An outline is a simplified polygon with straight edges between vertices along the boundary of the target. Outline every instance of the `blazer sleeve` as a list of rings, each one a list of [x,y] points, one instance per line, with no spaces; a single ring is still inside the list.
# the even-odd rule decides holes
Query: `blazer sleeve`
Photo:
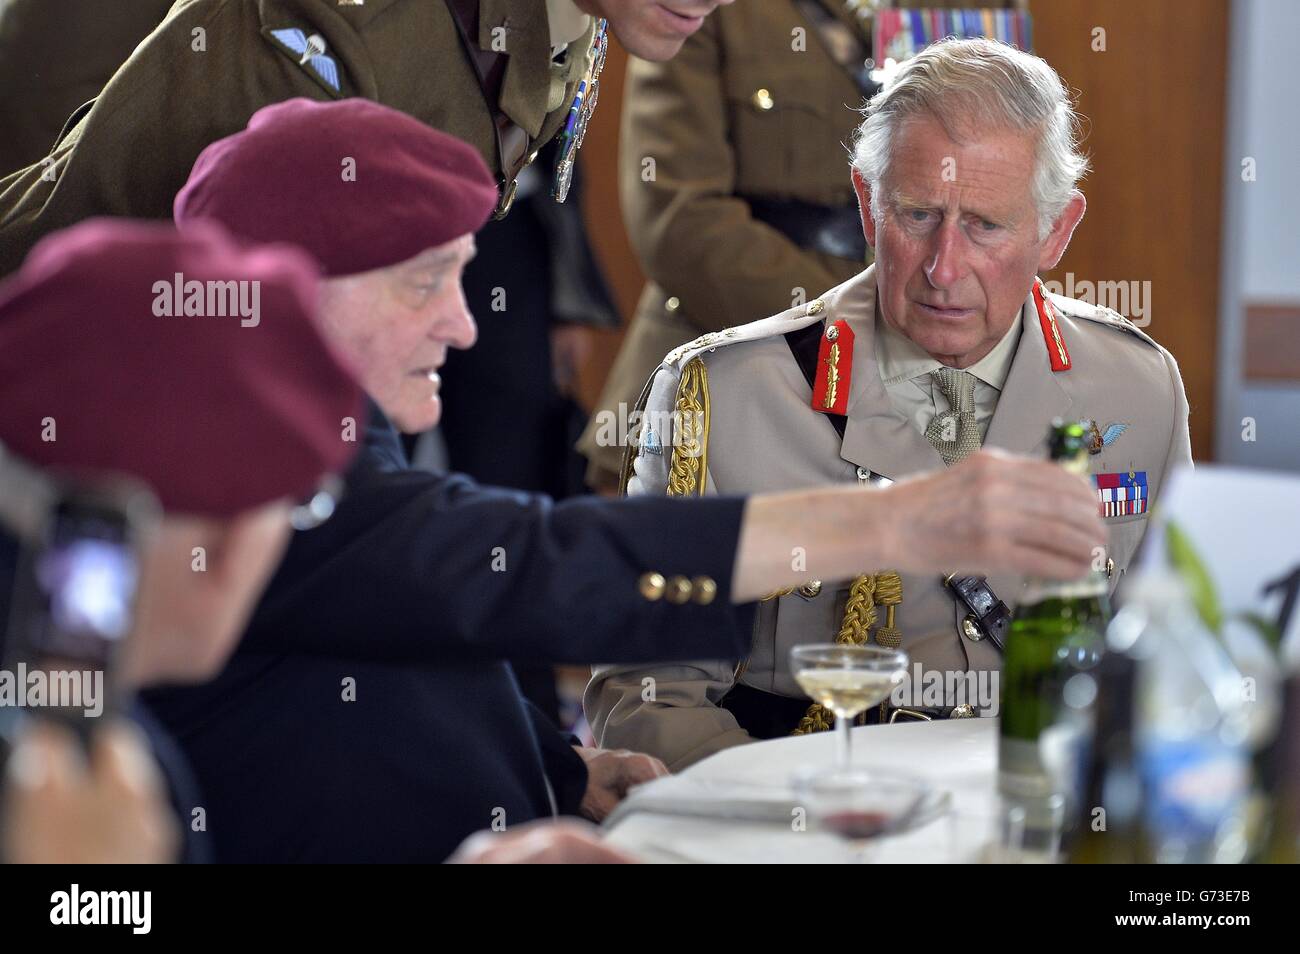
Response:
[[[481,487],[467,477],[404,470],[382,444],[392,431],[372,428],[337,511],[322,527],[296,534],[245,635],[243,649],[331,654],[394,662],[455,658],[510,659],[522,662],[588,664],[598,660],[622,662],[698,657],[738,658],[747,652],[754,604],[731,605],[730,596],[734,558],[744,507],[743,498],[720,498],[688,504],[668,499],[610,500],[584,497],[558,503],[543,495]],[[677,605],[653,591],[643,596],[644,574],[713,579],[717,595],[706,604],[693,598]]]
[[[544,772],[553,797],[555,810],[558,815],[577,816],[589,779],[585,761],[574,749],[575,740],[562,733],[546,715],[531,702],[525,699],[524,706],[537,738]]]

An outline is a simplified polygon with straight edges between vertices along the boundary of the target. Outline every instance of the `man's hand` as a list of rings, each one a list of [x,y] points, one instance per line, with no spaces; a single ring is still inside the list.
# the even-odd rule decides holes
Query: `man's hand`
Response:
[[[879,567],[919,573],[1013,573],[1065,579],[1081,577],[1108,538],[1087,479],[1069,473],[1056,463],[984,450],[952,467],[902,480],[886,488],[833,487],[755,495],[747,501],[734,570],[731,597],[734,602],[753,601],[781,588],[815,579],[840,581]]]
[[[633,786],[670,774],[665,765],[658,759],[648,755],[624,750],[607,750],[574,746],[575,750],[586,762],[588,773],[588,785],[579,807],[581,814],[595,822],[602,821]]]
[[[5,860],[14,863],[162,863],[176,860],[180,836],[163,793],[163,781],[145,742],[138,732],[125,724],[107,725],[95,735],[89,766],[71,732],[39,719],[19,739],[7,763],[3,826]]]
[[[889,503],[887,512],[898,553],[889,565],[915,572],[1008,572],[1072,580],[1087,574],[1096,548],[1106,546],[1106,530],[1098,515],[1095,493],[1085,479],[1052,462],[1015,457],[996,450],[982,451],[947,469],[905,480],[882,491]]]
[[[576,821],[544,821],[533,822],[505,832],[481,831],[470,836],[449,859],[448,863],[471,864],[612,864],[636,863],[636,859],[602,843],[596,830],[590,826]]]

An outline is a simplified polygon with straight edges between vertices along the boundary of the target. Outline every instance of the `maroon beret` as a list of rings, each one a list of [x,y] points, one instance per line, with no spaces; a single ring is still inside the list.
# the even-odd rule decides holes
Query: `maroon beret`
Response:
[[[174,218],[179,226],[200,218],[216,219],[241,238],[264,242],[288,241],[310,251],[329,276],[349,275],[399,264],[427,250],[482,228],[497,203],[497,186],[478,152],[468,144],[396,110],[359,97],[325,103],[299,98],[265,107],[254,114],[245,130],[212,143],[199,156],[188,180],[174,201]]]
[[[97,218],[48,237],[32,250],[21,269],[0,285],[0,442],[32,464],[78,472],[112,471],[137,477],[153,487],[165,509],[197,515],[227,516],[282,497],[302,499],[346,463],[358,444],[344,439],[342,418],[360,418],[361,391],[318,334],[314,319],[319,282],[317,268],[303,252],[290,246],[250,248],[238,244],[217,225],[205,222],[181,235],[169,225]]]

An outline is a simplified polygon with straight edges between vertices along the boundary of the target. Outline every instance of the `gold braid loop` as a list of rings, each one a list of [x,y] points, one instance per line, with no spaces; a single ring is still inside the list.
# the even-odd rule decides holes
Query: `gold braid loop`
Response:
[[[870,641],[870,629],[877,621],[876,605],[886,606],[886,624],[878,629],[875,637],[877,644],[893,648],[901,642],[901,634],[894,624],[895,607],[902,602],[902,580],[895,571],[883,571],[874,575],[863,575],[856,578],[851,585],[840,630],[835,640],[836,644],[865,645]],[[828,730],[833,727],[835,716],[819,703],[813,702],[791,735],[799,735]]]
[[[875,600],[877,605],[886,607],[886,623],[875,631],[875,640],[879,646],[889,648],[896,648],[901,644],[902,634],[895,624],[895,608],[902,602],[902,580],[896,571],[883,571],[876,576]]]

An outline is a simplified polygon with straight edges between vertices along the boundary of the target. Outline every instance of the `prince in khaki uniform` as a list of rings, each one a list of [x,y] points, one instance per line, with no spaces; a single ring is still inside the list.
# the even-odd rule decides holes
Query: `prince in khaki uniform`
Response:
[[[859,108],[878,87],[862,64],[871,51],[870,5],[833,0],[746,0],[718,10],[670,62],[629,61],[620,135],[620,199],[628,233],[648,282],[578,449],[589,459],[587,482],[597,490],[614,487],[622,455],[620,410],[632,407],[644,382],[666,353],[700,334],[747,322],[807,299],[861,271],[866,254],[852,186],[844,172],[845,146],[860,119]],[[969,8],[968,0],[900,0],[892,7]],[[654,176],[648,175],[645,159],[654,159]]]
[[[1088,419],[1093,427],[1091,470],[1110,541],[1095,563],[1117,584],[1144,535],[1148,508],[1175,467],[1190,464],[1186,398],[1171,354],[1116,312],[1045,292],[1035,273],[1056,265],[1085,209],[1075,183],[1087,165],[1075,149],[1074,119],[1062,82],[1045,62],[989,40],[939,42],[908,62],[873,103],[856,141],[853,176],[877,263],[808,304],[744,326],[706,335],[669,353],[642,396],[645,423],[624,475],[628,494],[731,494],[831,483],[894,481],[957,462],[982,446],[1045,456],[1048,425],[1054,417]],[[679,769],[725,747],[757,738],[826,727],[788,671],[789,649],[799,643],[836,640],[902,646],[912,658],[910,706],[925,685],[943,685],[932,716],[964,703],[988,713],[996,710],[999,631],[939,578],[866,566],[856,581],[814,581],[761,603],[750,657],[741,667],[715,662],[650,667],[596,667],[585,698],[586,711],[601,745],[633,746]],[[993,597],[1015,607],[1023,581],[996,575],[983,582]]]

